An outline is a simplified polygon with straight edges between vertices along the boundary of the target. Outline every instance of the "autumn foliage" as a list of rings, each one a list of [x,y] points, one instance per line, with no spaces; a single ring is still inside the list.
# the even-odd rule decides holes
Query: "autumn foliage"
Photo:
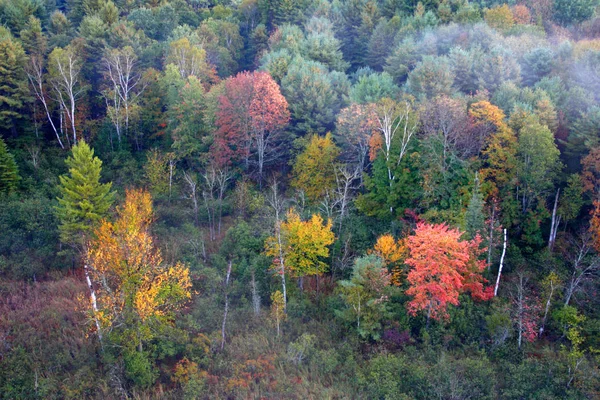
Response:
[[[334,242],[335,236],[331,229],[332,225],[331,219],[324,223],[323,218],[317,214],[313,214],[310,220],[306,221],[302,221],[298,213],[292,209],[287,213],[287,221],[281,224],[281,229],[282,241],[281,245],[285,260],[285,265],[294,277],[301,277],[321,274],[326,270],[327,264],[322,260],[330,255],[328,246]],[[280,253],[279,244],[276,237],[269,237],[266,242],[266,255],[274,257],[279,257]]]
[[[149,193],[141,190],[127,190],[125,203],[118,209],[116,222],[103,221],[95,233],[96,239],[90,242],[87,256],[92,280],[96,289],[98,304],[97,316],[103,329],[110,330],[127,321],[131,324],[148,328],[156,323],[170,323],[173,319],[173,314],[191,295],[191,282],[188,268],[181,264],[165,265],[160,250],[155,247],[150,231],[150,225],[153,219],[152,202]]]
[[[237,161],[253,162],[257,164],[260,176],[265,164],[277,157],[278,144],[278,136],[289,121],[290,115],[287,102],[281,93],[279,87],[269,74],[265,72],[242,72],[227,80],[225,84],[224,94],[220,97],[216,121],[217,129],[212,150],[212,156],[217,165],[224,166]]]
[[[592,211],[592,217],[590,221],[590,232],[592,236],[592,243],[596,251],[600,252],[600,201],[596,200],[594,202],[594,207]]]
[[[380,257],[391,272],[391,283],[398,286],[401,284],[401,276],[402,270],[399,264],[408,256],[408,251],[405,240],[395,240],[393,236],[389,234],[384,234],[379,237],[376,242],[372,251],[372,253]]]
[[[478,259],[484,250],[480,247],[481,239],[477,237],[471,241],[461,240],[462,233],[457,229],[453,229],[444,224],[436,224],[418,223],[415,234],[407,238],[407,244],[410,254],[409,258],[405,261],[411,268],[407,277],[409,288],[405,293],[413,298],[407,305],[410,314],[415,315],[421,311],[427,311],[427,316],[436,319],[448,316],[446,309],[449,304],[458,305],[460,293],[469,292],[474,299],[481,300],[489,300],[492,296],[491,287],[484,287],[487,282],[480,273],[485,269],[485,262]]]

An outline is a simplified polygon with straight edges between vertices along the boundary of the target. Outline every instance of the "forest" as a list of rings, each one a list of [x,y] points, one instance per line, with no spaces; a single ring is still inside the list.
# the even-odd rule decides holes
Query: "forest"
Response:
[[[600,0],[0,0],[0,399],[599,399],[600,393]]]

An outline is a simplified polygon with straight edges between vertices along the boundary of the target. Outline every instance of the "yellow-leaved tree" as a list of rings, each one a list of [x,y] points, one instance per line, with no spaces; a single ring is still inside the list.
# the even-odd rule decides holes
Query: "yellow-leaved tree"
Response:
[[[315,203],[324,198],[328,191],[331,191],[335,185],[335,163],[339,154],[339,150],[333,141],[331,134],[329,132],[324,138],[317,135],[313,135],[307,145],[303,152],[298,155],[293,166],[292,175],[291,186],[304,193],[310,202]]]
[[[320,215],[314,213],[309,221],[302,221],[298,213],[291,208],[287,214],[287,220],[281,223],[280,234],[268,238],[265,247],[266,255],[273,257],[281,264],[281,256],[288,273],[295,277],[302,278],[306,276],[318,275],[326,272],[327,264],[322,260],[330,255],[328,246],[334,242],[335,236],[332,230],[332,223],[330,219],[325,223]]]
[[[92,288],[92,304],[97,329],[103,345],[117,352],[114,356],[121,356],[125,358],[126,373],[131,363],[132,375],[140,364],[149,363],[146,356],[140,359],[145,344],[152,340],[159,333],[173,324],[175,313],[191,296],[191,282],[188,268],[182,264],[169,265],[164,262],[159,249],[155,247],[150,231],[150,226],[153,219],[152,201],[149,193],[142,190],[127,190],[125,204],[117,208],[117,217],[114,223],[104,220],[95,232],[95,239],[89,243],[87,254],[87,266]],[[152,383],[152,374],[140,383],[147,384]],[[142,380],[142,374],[136,377]]]
[[[391,274],[391,280],[394,285],[400,286],[401,282],[401,276],[402,272],[401,265],[408,256],[408,249],[404,240],[395,240],[391,234],[384,234],[379,237],[370,253],[377,255],[381,258]]]

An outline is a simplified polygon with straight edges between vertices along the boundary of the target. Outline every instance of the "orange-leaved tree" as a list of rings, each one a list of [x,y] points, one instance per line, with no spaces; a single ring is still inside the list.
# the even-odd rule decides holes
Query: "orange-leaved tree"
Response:
[[[114,223],[104,220],[95,233],[95,239],[89,243],[87,254],[90,276],[95,292],[94,317],[100,323],[96,325],[110,341],[130,352],[143,349],[143,344],[153,338],[158,331],[173,323],[174,314],[191,295],[191,282],[188,268],[182,264],[168,265],[163,261],[160,250],[155,247],[150,231],[150,225],[153,219],[152,201],[149,193],[141,190],[127,190],[125,204],[117,208],[117,218]]]
[[[481,274],[486,265],[478,258],[485,250],[480,247],[481,240],[478,235],[472,240],[461,240],[462,233],[457,229],[451,228],[445,224],[437,224],[419,223],[414,234],[406,239],[408,249],[410,253],[409,258],[405,261],[411,268],[407,277],[409,288],[405,293],[413,298],[407,305],[410,314],[415,315],[421,311],[427,311],[427,318],[439,319],[448,317],[447,310],[448,304],[459,305],[459,294],[469,292],[474,299],[483,300],[489,300],[492,296],[491,287],[485,287],[486,280]]]

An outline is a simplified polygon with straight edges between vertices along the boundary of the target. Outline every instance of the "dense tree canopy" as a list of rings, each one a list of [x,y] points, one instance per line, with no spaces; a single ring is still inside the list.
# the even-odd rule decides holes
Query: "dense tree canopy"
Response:
[[[600,348],[600,77],[600,10],[598,0],[144,0],[0,0],[0,335],[0,398],[97,399],[127,398],[210,399],[298,398],[431,399],[594,399],[600,391],[598,352]]]

